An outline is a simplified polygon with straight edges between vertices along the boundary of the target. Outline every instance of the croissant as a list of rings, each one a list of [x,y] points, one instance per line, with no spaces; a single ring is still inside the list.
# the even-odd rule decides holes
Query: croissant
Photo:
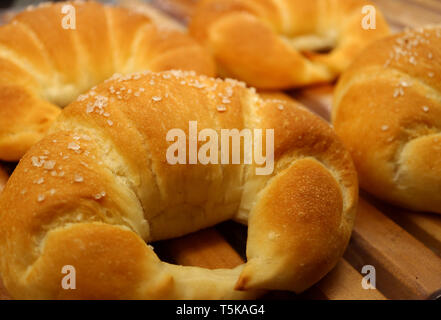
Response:
[[[335,129],[351,152],[360,177],[360,184],[366,190],[384,200],[413,210],[441,213],[441,89],[441,26],[434,26],[401,33],[375,43],[365,51],[343,75],[336,89],[334,98],[333,121]]]
[[[115,77],[100,85],[65,108],[46,137],[31,148],[21,160],[0,197],[0,272],[6,287],[14,298],[62,299],[232,299],[253,298],[264,289],[303,291],[324,276],[337,262],[345,249],[351,233],[358,195],[357,176],[350,156],[328,124],[296,104],[282,99],[263,100],[253,90],[234,80],[221,80],[197,75],[193,72],[171,71],[158,73],[147,72]],[[181,130],[190,138],[189,121],[197,121],[200,137],[204,129],[211,129],[218,133],[225,129],[257,129],[264,133],[263,142],[273,130],[274,170],[266,175],[256,174],[263,165],[254,160],[248,165],[241,157],[241,162],[183,164],[170,162],[167,153],[173,142],[168,137],[170,130]],[[209,270],[196,267],[177,266],[160,261],[149,242],[181,236],[229,219],[248,222],[247,263],[234,269]],[[76,290],[66,290],[61,287],[63,266],[73,266],[76,271]],[[190,161],[190,146],[186,146],[188,153],[183,160]],[[200,139],[196,142],[199,151],[203,145]],[[245,148],[242,142],[240,149],[243,155]]]
[[[192,17],[189,27],[190,34],[207,47],[215,56],[220,74],[233,77],[244,81],[255,87],[263,89],[283,89],[333,81],[369,43],[389,33],[389,28],[381,12],[369,1],[359,0],[207,0],[201,0]]]
[[[0,160],[17,161],[32,145],[43,137],[60,112],[60,107],[64,107],[82,93],[108,78],[115,73],[128,73],[145,70],[160,71],[170,69],[193,70],[202,74],[214,75],[214,64],[211,57],[190,37],[177,31],[156,27],[148,17],[117,7],[106,6],[93,2],[64,2],[55,4],[45,4],[19,14],[7,25],[0,27]],[[75,23],[68,19],[68,13],[73,15]],[[73,11],[63,11],[63,8],[73,8]]]

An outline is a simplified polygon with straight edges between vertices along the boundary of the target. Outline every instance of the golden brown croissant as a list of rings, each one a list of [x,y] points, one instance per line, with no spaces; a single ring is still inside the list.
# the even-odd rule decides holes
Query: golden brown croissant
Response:
[[[389,29],[381,13],[371,2],[362,0],[209,0],[201,0],[195,12],[189,26],[190,33],[212,51],[218,63],[221,74],[240,79],[256,87],[266,89],[278,89],[303,86],[316,83],[332,81],[348,66],[356,55],[372,41],[388,34]]]
[[[363,188],[380,198],[411,209],[441,213],[441,98],[441,26],[408,31],[376,42],[361,55],[341,78],[335,93],[333,115],[333,122],[336,130],[351,152],[360,176],[360,183]]]
[[[116,73],[127,73],[146,70],[159,71],[171,69],[193,70],[203,74],[214,75],[214,64],[210,56],[189,37],[179,32],[156,27],[147,17],[118,7],[105,6],[92,2],[65,2],[54,4],[48,4],[20,13],[7,25],[0,27],[0,160],[16,161],[37,141],[41,139],[60,112],[60,107],[64,107],[82,93]],[[62,12],[65,5],[74,7],[75,24],[67,23],[71,20],[65,20],[69,11]]]
[[[276,99],[263,100],[251,90],[233,80],[223,81],[186,72],[171,71],[114,77],[83,96],[64,110],[47,136],[33,147],[21,160],[0,197],[0,270],[6,287],[14,298],[33,298],[222,299],[254,298],[258,289],[273,289],[303,291],[324,276],[341,257],[351,234],[358,193],[357,177],[350,156],[327,123],[295,104]],[[257,169],[263,167],[255,161],[248,164],[171,164],[167,156],[171,143],[166,138],[171,130],[180,129],[190,138],[189,121],[196,121],[200,133],[209,128],[218,133],[225,129],[260,129],[268,137],[267,130],[274,129],[274,170],[269,175],[257,175]],[[211,270],[173,265],[161,262],[147,243],[186,234],[234,218],[248,223],[247,263],[232,270]],[[61,285],[63,275],[61,271],[66,264],[76,268],[76,290],[64,290]],[[198,151],[203,147],[202,141],[197,140]]]

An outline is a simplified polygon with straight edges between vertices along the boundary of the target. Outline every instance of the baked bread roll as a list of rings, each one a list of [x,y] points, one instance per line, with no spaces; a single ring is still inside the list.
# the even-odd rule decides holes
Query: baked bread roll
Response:
[[[186,32],[186,28],[184,24],[178,20],[171,18],[167,11],[162,11],[159,7],[158,9],[158,4],[153,5],[148,2],[141,0],[121,0],[117,2],[121,6],[135,12],[145,15],[151,19],[156,25],[184,32]]]
[[[360,56],[342,77],[335,91],[333,113],[332,117],[335,129],[351,152],[359,174],[361,187],[380,198],[395,204],[415,210],[441,213],[441,102],[440,98],[441,86],[441,26],[404,32],[375,43]]]
[[[362,0],[228,0],[202,0],[195,11],[189,26],[190,34],[211,50],[218,63],[220,74],[230,76],[245,81],[251,85],[263,89],[282,89],[332,81],[346,68],[357,54],[372,41],[389,34],[389,28],[380,11],[373,6],[371,2]],[[365,30],[362,26],[363,20],[369,26],[368,14],[375,8],[375,12],[372,16],[376,21],[376,29]],[[370,6],[368,11],[364,11],[365,6]]]
[[[80,298],[119,299],[233,299],[256,297],[257,290],[268,289],[303,291],[324,276],[338,261],[346,247],[352,230],[358,193],[357,177],[350,156],[328,124],[296,104],[277,99],[263,100],[251,90],[233,80],[222,81],[188,72],[147,73],[115,78],[100,85],[65,109],[45,138],[34,146],[21,160],[0,197],[0,271],[6,287],[13,297],[30,299]],[[268,175],[257,175],[257,168],[263,167],[254,161],[250,164],[168,164],[167,151],[171,144],[166,138],[171,129],[181,129],[189,137],[189,121],[197,121],[198,130],[210,128],[219,132],[223,129],[274,129],[274,171]],[[180,236],[234,218],[248,222],[247,263],[232,270],[211,270],[173,265],[161,262],[147,243]],[[76,268],[76,290],[65,290],[61,288],[62,269],[66,264]],[[198,151],[203,143],[198,141]]]
[[[145,70],[159,71],[171,69],[193,70],[201,74],[214,75],[214,64],[211,58],[196,42],[186,35],[166,28],[157,28],[148,17],[121,8],[106,6],[92,2],[66,2],[54,4],[46,4],[19,14],[7,25],[0,27],[0,160],[16,161],[36,142],[41,139],[60,112],[60,107],[64,107],[82,93],[116,73],[128,73]],[[62,9],[66,4],[75,7],[75,29],[64,29],[63,25],[71,27],[72,20],[67,19],[69,11],[63,13]]]

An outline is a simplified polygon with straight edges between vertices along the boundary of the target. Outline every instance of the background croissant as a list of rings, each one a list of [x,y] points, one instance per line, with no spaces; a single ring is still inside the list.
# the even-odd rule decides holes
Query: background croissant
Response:
[[[392,203],[415,210],[427,211],[441,213],[441,106],[440,101],[441,66],[441,27],[433,26],[404,32],[379,41],[367,49],[353,64],[340,80],[334,96],[333,122],[337,132],[351,152],[359,174],[361,186],[373,194]]]
[[[200,0],[189,24],[190,34],[209,49],[215,57],[221,75],[233,77],[244,81],[253,86],[263,89],[286,89],[320,83],[333,81],[347,68],[355,57],[370,43],[388,34],[389,28],[381,12],[372,2],[364,0],[231,0]],[[368,14],[372,12],[371,22],[375,22],[375,28],[365,29],[362,24]],[[371,8],[366,12],[365,7]]]
[[[127,73],[145,70],[159,71],[173,69],[191,70],[208,75],[214,75],[214,65],[210,56],[189,37],[175,30],[155,26],[148,17],[122,8],[106,6],[93,2],[64,2],[56,4],[47,4],[20,13],[7,25],[0,27],[0,160],[17,161],[27,151],[29,147],[42,138],[60,112],[60,107],[66,106],[82,93],[116,73]],[[64,16],[61,9],[66,5],[74,6],[76,20],[75,29],[64,29],[62,23]]]

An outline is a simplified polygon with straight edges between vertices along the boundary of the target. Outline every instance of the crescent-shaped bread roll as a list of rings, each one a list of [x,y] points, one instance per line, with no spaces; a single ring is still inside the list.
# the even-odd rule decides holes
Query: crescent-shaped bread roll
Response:
[[[214,64],[210,55],[188,36],[183,33],[168,28],[158,27],[146,16],[121,8],[103,5],[95,2],[76,2],[47,3],[20,13],[6,25],[0,27],[0,160],[17,161],[32,145],[43,137],[60,112],[60,107],[64,107],[81,94],[116,73],[124,74],[143,70],[160,71],[173,69],[192,70],[202,74],[214,75]]]
[[[298,105],[282,99],[262,99],[252,90],[233,80],[224,81],[179,71],[148,73],[113,78],[81,97],[64,110],[48,135],[23,157],[0,197],[0,271],[6,287],[14,298],[52,299],[59,298],[154,299],[234,299],[255,297],[258,291],[267,289],[303,291],[323,277],[338,261],[346,248],[352,229],[358,194],[357,176],[350,156],[328,124]],[[197,121],[198,130],[211,129],[218,133],[227,130],[257,129],[264,133],[262,141],[268,141],[269,130],[274,129],[274,170],[265,175],[256,173],[263,165],[254,160],[249,164],[214,163],[172,164],[166,156],[172,143],[167,137],[171,130],[181,130],[190,139],[189,121]],[[234,269],[211,270],[173,265],[161,262],[147,242],[176,237],[235,218],[248,223],[247,262]],[[73,266],[76,271],[76,290],[63,290],[63,266]],[[204,145],[198,137],[198,151]],[[270,144],[265,144],[268,157]]]
[[[389,34],[389,28],[381,12],[372,2],[364,0],[200,0],[189,25],[190,34],[211,51],[216,59],[220,74],[240,79],[260,89],[283,89],[333,81],[344,71],[358,54],[371,42]]]
[[[351,152],[359,174],[361,186],[369,192],[386,201],[414,210],[441,213],[441,51],[441,26],[434,26],[404,32],[375,43],[360,56],[342,77],[335,91],[333,114],[333,123],[337,132]]]

